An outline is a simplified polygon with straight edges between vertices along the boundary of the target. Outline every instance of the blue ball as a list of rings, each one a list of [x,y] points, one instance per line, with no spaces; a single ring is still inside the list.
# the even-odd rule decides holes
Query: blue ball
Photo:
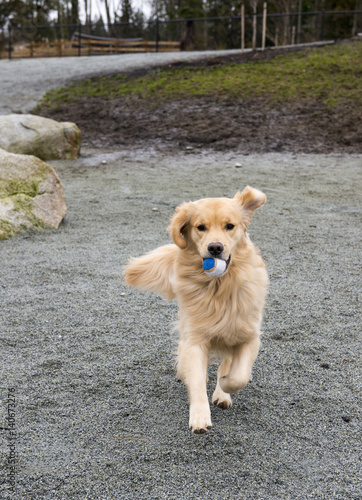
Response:
[[[206,271],[210,271],[215,267],[216,263],[214,258],[205,258],[203,262],[203,270]]]

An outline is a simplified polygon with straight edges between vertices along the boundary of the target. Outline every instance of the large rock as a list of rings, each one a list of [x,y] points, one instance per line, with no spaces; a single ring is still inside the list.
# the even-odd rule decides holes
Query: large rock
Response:
[[[0,116],[0,148],[13,153],[33,155],[45,161],[55,159],[73,159],[78,157],[80,151],[81,135],[79,128],[73,123],[69,122],[57,122],[53,120],[33,115],[10,114],[12,115]]]
[[[66,213],[66,205],[63,187],[57,175],[50,165],[33,156],[12,154],[0,149],[0,239],[6,239],[23,230],[30,228],[41,229],[45,227],[51,227],[58,228]]]

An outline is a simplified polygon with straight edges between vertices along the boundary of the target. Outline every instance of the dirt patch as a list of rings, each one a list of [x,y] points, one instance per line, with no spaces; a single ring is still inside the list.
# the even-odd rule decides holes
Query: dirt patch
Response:
[[[222,151],[231,149],[246,153],[272,152],[337,153],[362,153],[362,115],[360,107],[345,103],[331,107],[321,101],[304,99],[296,102],[282,103],[272,102],[268,96],[249,98],[228,99],[193,96],[186,101],[182,99],[175,99],[165,102],[154,102],[128,95],[110,99],[90,97],[62,104],[55,110],[42,106],[36,113],[58,120],[75,122],[83,132],[83,146],[92,147],[134,146],[143,147],[150,144],[171,150],[187,148],[204,148]],[[269,50],[264,52],[250,53],[200,60],[193,63],[176,63],[166,67],[171,68],[196,67],[234,63],[240,65],[254,59],[271,59],[282,52]],[[131,78],[146,72],[141,70],[129,75]]]

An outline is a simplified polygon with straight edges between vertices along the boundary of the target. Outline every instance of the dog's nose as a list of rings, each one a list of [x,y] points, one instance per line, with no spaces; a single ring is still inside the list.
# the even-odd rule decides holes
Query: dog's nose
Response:
[[[208,245],[208,252],[214,257],[218,257],[224,251],[224,247],[222,243],[218,242],[213,242]]]

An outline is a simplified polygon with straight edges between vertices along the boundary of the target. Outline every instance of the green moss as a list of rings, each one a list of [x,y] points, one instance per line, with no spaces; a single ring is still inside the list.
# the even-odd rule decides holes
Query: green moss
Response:
[[[11,198],[14,205],[14,211],[21,212],[27,218],[27,223],[23,225],[22,229],[26,229],[30,226],[36,229],[43,229],[44,225],[41,220],[36,217],[33,212],[32,199],[28,196],[24,194],[17,194]]]
[[[32,198],[34,198],[38,193],[39,180],[35,181],[35,180],[29,182],[25,181],[21,181],[15,178],[13,179],[0,179],[0,199],[12,196],[18,194],[24,194]]]
[[[233,64],[199,68],[187,68],[176,70],[161,70],[138,77],[130,78],[123,75],[88,79],[47,93],[43,101],[47,106],[56,107],[62,103],[91,97],[114,98],[120,95],[132,95],[149,100],[163,100],[173,98],[186,98],[191,95],[210,96],[217,98],[230,98],[263,96],[277,102],[286,102],[297,99],[318,99],[330,105],[343,101],[353,101],[362,104],[362,91],[360,83],[362,72],[362,43],[331,46],[276,57],[270,60],[240,64]]]
[[[22,231],[32,228],[40,230],[44,227],[44,223],[33,214],[33,200],[39,193],[39,187],[41,182],[46,176],[48,172],[49,166],[40,160],[36,160],[34,167],[36,166],[35,170],[31,176],[26,180],[21,180],[16,178],[8,179],[0,178],[0,203],[9,208],[10,211],[21,213],[21,217],[24,221],[20,226],[15,222],[13,223],[9,215],[9,220],[0,217],[0,240],[6,239]],[[9,164],[9,170],[11,173],[11,164]]]
[[[0,240],[5,240],[15,235],[17,231],[16,230],[13,224],[12,224],[8,221],[4,219],[0,218]]]
[[[34,215],[32,204],[32,197],[25,194],[17,194],[3,200],[3,203],[7,204],[11,204],[12,211],[21,213],[21,217],[23,221],[20,225],[0,217],[0,240],[5,240],[20,232],[30,229],[42,230],[44,226],[43,222]]]

